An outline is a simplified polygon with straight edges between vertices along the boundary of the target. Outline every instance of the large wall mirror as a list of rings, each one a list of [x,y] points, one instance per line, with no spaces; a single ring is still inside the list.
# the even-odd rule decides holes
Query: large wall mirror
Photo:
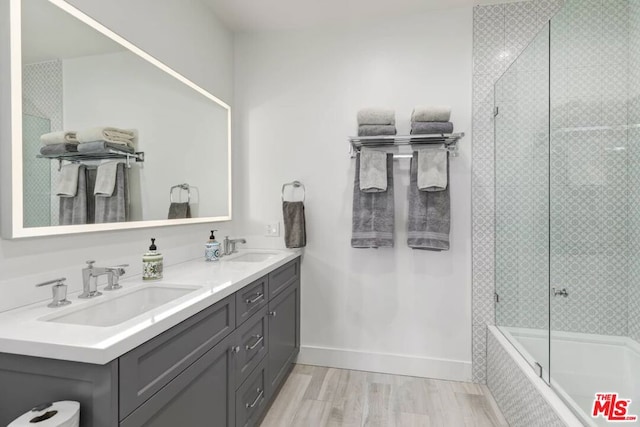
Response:
[[[11,0],[11,89],[12,95],[11,128],[11,225],[3,224],[3,237],[12,238],[227,220],[231,219],[230,122],[230,107],[223,102],[62,0]]]

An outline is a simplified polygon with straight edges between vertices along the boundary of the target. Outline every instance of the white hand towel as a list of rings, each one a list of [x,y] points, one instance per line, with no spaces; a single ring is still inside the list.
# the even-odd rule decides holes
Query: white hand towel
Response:
[[[118,143],[132,144],[135,143],[137,132],[133,130],[122,129],[110,127],[98,127],[77,131],[77,139],[80,143],[84,143],[98,141],[102,141]]]
[[[418,150],[418,159],[417,184],[420,191],[434,192],[443,191],[447,188],[448,184],[447,173],[447,152],[442,145],[442,148],[424,148]]]
[[[112,197],[115,188],[118,163],[120,163],[116,161],[102,163],[97,167],[96,180],[94,191],[94,195],[98,197]]]
[[[387,156],[385,152],[371,149],[363,148],[360,157],[360,191],[371,193],[382,192],[387,191]]]
[[[57,132],[52,132],[41,135],[40,139],[43,145],[51,145],[65,143],[78,143],[78,140],[76,138],[76,132],[72,131],[61,131]]]
[[[63,166],[60,171],[56,187],[56,195],[62,197],[75,197],[77,193],[78,183],[78,170],[81,164],[77,163],[72,163]]]
[[[451,107],[445,106],[434,106],[422,107],[418,106],[414,108],[412,113],[411,120],[413,122],[449,122],[451,117]]]

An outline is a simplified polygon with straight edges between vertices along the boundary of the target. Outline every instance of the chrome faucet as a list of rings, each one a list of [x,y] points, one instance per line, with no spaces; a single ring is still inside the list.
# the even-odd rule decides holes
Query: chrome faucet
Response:
[[[48,307],[53,308],[61,307],[72,303],[66,299],[67,291],[67,285],[65,284],[66,278],[59,278],[35,285],[36,287],[40,287],[49,285],[53,285],[52,288],[53,294],[53,298],[52,302],[48,304]]]
[[[102,295],[102,293],[97,290],[97,278],[102,275],[108,275],[108,285],[104,290],[113,290],[121,288],[119,281],[120,276],[126,273],[123,267],[127,267],[128,265],[124,265],[112,267],[94,267],[95,260],[86,261],[88,266],[82,270],[83,282],[83,293],[77,297],[80,298],[87,299]]]
[[[225,238],[223,242],[223,255],[227,256],[237,252],[236,245],[238,243],[246,244],[246,239],[242,238],[236,239],[229,239],[229,236],[225,236]]]

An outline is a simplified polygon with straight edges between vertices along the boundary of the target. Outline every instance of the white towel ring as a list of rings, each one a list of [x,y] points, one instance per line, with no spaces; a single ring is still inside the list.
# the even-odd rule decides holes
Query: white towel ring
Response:
[[[295,181],[288,183],[286,183],[282,185],[281,198],[284,203],[285,199],[284,194],[287,186],[291,186],[295,189],[296,188],[302,188],[302,202],[304,202],[306,198],[306,191],[305,187],[300,181],[296,180]]]

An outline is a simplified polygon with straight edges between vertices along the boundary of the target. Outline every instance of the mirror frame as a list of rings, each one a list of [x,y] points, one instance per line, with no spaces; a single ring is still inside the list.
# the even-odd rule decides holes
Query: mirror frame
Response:
[[[24,228],[23,201],[22,78],[22,15],[21,10],[22,0],[11,0],[0,5],[0,29],[4,29],[0,35],[0,94],[11,94],[0,97],[0,181],[2,233],[2,238],[9,239],[106,231],[226,221],[232,220],[232,182],[231,107],[223,101],[163,63],[79,10],[62,0],[46,0],[153,65],[227,110],[228,214],[223,216],[168,220],[155,220],[112,223],[35,227]],[[6,8],[7,3],[9,8],[8,14]]]

